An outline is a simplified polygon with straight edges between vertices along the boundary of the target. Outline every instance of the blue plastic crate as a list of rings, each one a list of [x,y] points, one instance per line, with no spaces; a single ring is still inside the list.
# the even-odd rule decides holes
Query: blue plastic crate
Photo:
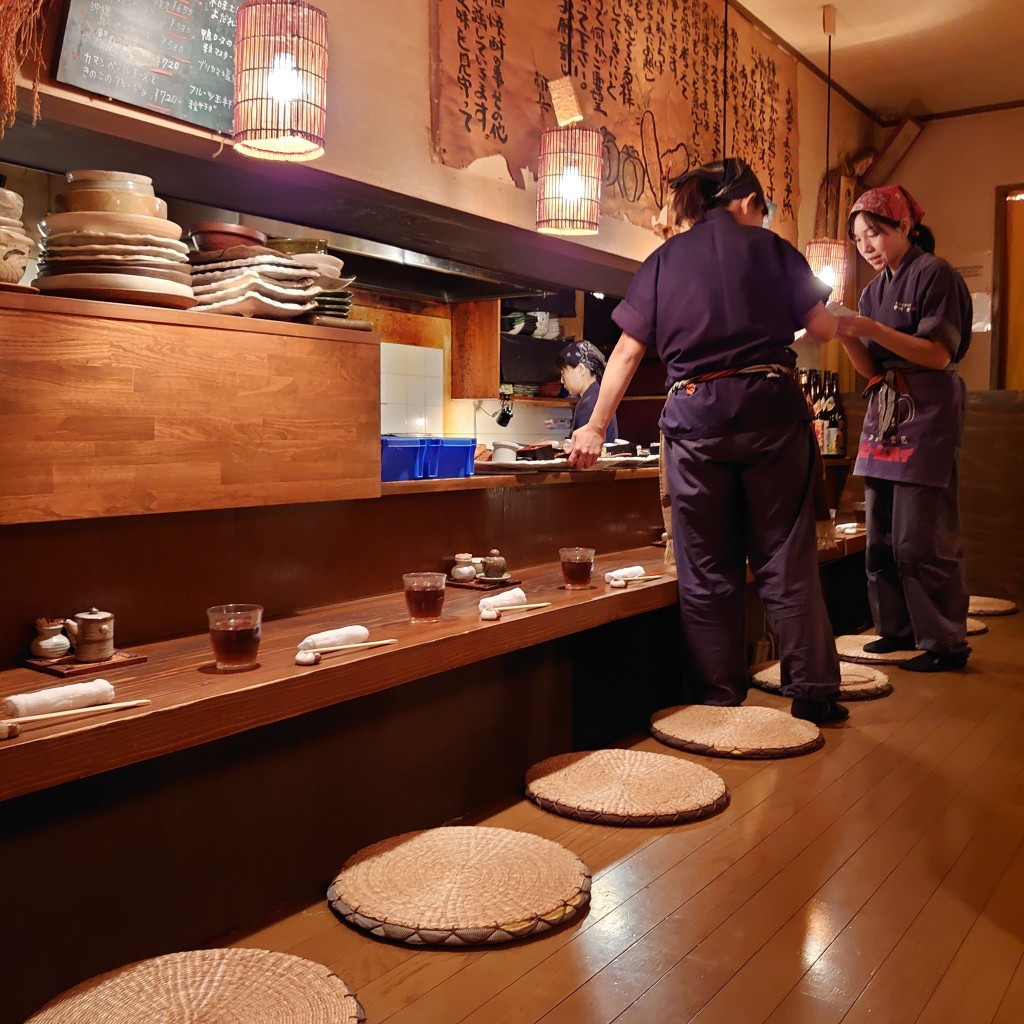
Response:
[[[439,439],[441,443],[436,455],[437,463],[437,469],[436,476],[442,478],[459,478],[471,476],[474,472],[474,461],[476,446],[476,438],[446,438]]]
[[[425,438],[381,435],[381,479],[386,482],[391,481],[416,480],[424,477],[426,463],[427,447]]]

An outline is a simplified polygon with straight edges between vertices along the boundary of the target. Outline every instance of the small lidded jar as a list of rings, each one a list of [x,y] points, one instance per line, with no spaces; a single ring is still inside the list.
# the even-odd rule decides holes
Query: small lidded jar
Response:
[[[455,562],[449,574],[452,580],[461,581],[467,581],[475,579],[477,572],[475,565],[473,563],[473,557],[471,553],[463,552],[454,555]]]

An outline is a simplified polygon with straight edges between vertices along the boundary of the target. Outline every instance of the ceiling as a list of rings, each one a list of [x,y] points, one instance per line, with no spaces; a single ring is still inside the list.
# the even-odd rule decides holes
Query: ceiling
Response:
[[[942,115],[985,107],[1024,102],[1024,5],[1021,0],[834,0],[837,27],[832,38],[832,82],[883,122],[894,122],[906,116]],[[741,7],[824,74],[827,67],[827,38],[822,27],[822,4],[812,0],[742,0]]]

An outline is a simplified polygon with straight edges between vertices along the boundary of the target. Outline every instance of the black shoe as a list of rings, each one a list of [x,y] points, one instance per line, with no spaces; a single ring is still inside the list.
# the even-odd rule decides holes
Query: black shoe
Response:
[[[916,646],[914,636],[897,637],[880,636],[877,640],[864,644],[863,649],[865,653],[884,654],[900,651],[914,650]]]
[[[898,663],[897,667],[911,672],[940,672],[961,670],[965,668],[968,658],[967,654],[963,653],[954,654],[926,651],[914,658]]]
[[[803,698],[793,698],[791,712],[792,716],[819,725],[836,724],[846,720],[849,716],[849,709],[830,698],[820,701]]]

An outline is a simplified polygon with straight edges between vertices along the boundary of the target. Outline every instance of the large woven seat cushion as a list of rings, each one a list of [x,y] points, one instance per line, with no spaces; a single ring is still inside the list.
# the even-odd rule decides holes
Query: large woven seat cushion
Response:
[[[651,733],[660,741],[674,747],[696,753],[735,758],[778,758],[808,753],[821,747],[825,741],[817,726],[778,710],[756,706],[724,707],[694,705],[668,708],[654,714],[651,721]]]
[[[324,966],[295,956],[262,950],[226,948],[175,953],[134,963],[93,978],[63,993],[30,1018],[26,1024],[241,1024],[357,1024],[365,1019],[360,1003],[344,982]]]
[[[843,701],[873,699],[886,696],[892,693],[893,687],[888,677],[880,670],[861,665],[842,663],[840,667],[841,679],[838,699]],[[771,661],[752,666],[749,671],[752,683],[763,691],[777,694],[782,692],[782,675],[780,661]]]
[[[898,664],[918,656],[921,652],[917,650],[901,651],[896,651],[885,653],[872,653],[864,650],[864,645],[879,639],[878,634],[855,634],[836,637],[836,647],[841,661],[869,664]]]
[[[980,635],[989,632],[989,626],[983,620],[978,618],[968,617],[966,620],[966,636]]]
[[[411,944],[466,945],[503,943],[542,932],[577,916],[590,900],[590,870],[573,853],[553,841],[522,832],[490,827],[455,826],[408,833],[368,846],[348,859],[328,889],[329,904],[342,919],[375,935]]]
[[[668,825],[697,820],[715,814],[728,804],[728,792],[724,780],[714,772],[702,766],[671,755],[631,750],[608,749],[565,754],[544,760],[530,768],[526,776],[526,795],[542,808],[570,818],[616,825]]]
[[[968,614],[972,616],[1000,616],[1013,614],[1017,612],[1017,605],[1014,601],[1007,599],[976,595],[970,595]]]

